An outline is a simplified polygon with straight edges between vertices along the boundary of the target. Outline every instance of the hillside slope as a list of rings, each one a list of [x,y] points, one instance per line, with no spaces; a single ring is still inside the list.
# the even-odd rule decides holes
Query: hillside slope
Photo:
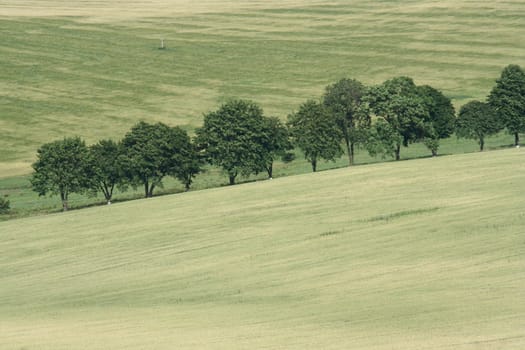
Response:
[[[525,243],[524,150],[508,150],[356,167],[138,201],[0,223],[0,349],[437,349],[523,349],[525,345]]]
[[[120,138],[139,120],[160,121],[192,130],[201,124],[203,114],[230,98],[250,98],[260,103],[268,114],[284,118],[307,99],[320,97],[326,85],[346,76],[358,79],[369,86],[401,74],[413,77],[417,84],[431,84],[452,98],[457,106],[471,99],[484,99],[505,66],[511,64],[525,65],[525,4],[522,0],[500,1],[466,0],[398,0],[377,2],[361,0],[259,0],[255,1],[223,0],[88,1],[84,0],[2,0],[0,4],[0,171],[0,177],[29,173],[39,145],[65,136],[78,135],[93,143],[102,138]],[[161,38],[165,39],[166,50],[158,50]]]

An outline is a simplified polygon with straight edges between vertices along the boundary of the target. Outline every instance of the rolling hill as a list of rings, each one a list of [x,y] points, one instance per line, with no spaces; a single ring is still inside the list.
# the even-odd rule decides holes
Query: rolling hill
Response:
[[[92,208],[60,214],[0,222],[0,349],[18,349],[301,349],[522,349],[525,345],[525,240],[524,155],[521,149],[367,165],[309,174]]]
[[[203,114],[229,98],[250,98],[260,103],[268,114],[284,118],[302,102],[320,95],[326,85],[346,76],[359,79],[366,84],[374,84],[397,75],[410,75],[419,84],[430,84],[452,97],[457,106],[473,98],[484,99],[503,67],[511,63],[524,65],[525,5],[522,1],[434,1],[363,1],[274,0],[258,1],[220,0],[191,1],[187,0],[119,1],[3,0],[0,12],[0,177],[28,174],[38,146],[46,142],[72,135],[81,136],[91,143],[103,138],[119,138],[140,119],[184,126],[188,131],[199,125]],[[166,50],[158,50],[161,37],[166,40]]]

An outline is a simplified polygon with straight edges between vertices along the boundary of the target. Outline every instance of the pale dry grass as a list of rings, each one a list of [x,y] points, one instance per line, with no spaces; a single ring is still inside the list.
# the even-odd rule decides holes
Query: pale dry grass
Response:
[[[27,162],[0,162],[0,178],[5,178],[23,175],[27,174],[29,169],[31,169],[31,163]]]
[[[525,219],[522,191],[524,152],[512,150],[363,166],[131,202],[42,217],[0,222],[0,320],[2,349],[174,349],[393,349],[520,349],[524,348],[525,300],[523,296],[525,269],[523,238]]]
[[[135,20],[139,18],[181,16],[214,12],[233,12],[249,9],[253,10],[270,8],[275,9],[315,5],[322,6],[330,2],[315,0],[290,0],[284,1],[268,0],[205,0],[201,1],[187,0],[154,0],[150,1],[138,0],[113,0],[105,1],[83,0],[64,0],[60,1],[52,0],[0,0],[0,16],[17,17],[50,17],[79,16],[86,17],[88,21],[100,22],[130,20]]]

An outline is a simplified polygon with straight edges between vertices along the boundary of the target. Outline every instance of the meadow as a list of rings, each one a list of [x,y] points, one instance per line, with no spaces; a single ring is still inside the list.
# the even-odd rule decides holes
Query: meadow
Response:
[[[523,149],[508,150],[366,165],[213,189],[128,202],[51,215],[0,222],[0,348],[7,349],[238,349],[522,349],[525,345],[525,300],[522,292],[525,281],[525,233]]]
[[[320,97],[325,86],[345,76],[358,79],[369,85],[400,75],[409,75],[419,84],[429,84],[443,91],[459,106],[471,99],[484,99],[503,67],[511,63],[524,65],[525,5],[522,1],[389,1],[275,1],[210,0],[195,2],[187,0],[119,1],[0,0],[0,178],[27,174],[40,144],[67,136],[78,135],[93,143],[102,138],[120,138],[138,120],[160,121],[192,130],[201,123],[202,115],[230,98],[248,98],[260,103],[268,114],[284,118],[306,99]],[[160,38],[165,39],[166,49],[159,50]]]
[[[451,138],[442,142],[441,157],[432,158],[421,143],[402,150],[402,158],[411,161],[385,162],[358,150],[356,167],[347,168],[345,158],[320,164],[320,170],[339,169],[314,173],[300,155],[290,164],[277,163],[273,181],[263,181],[264,175],[241,179],[242,185],[226,187],[227,178],[216,168],[197,178],[192,191],[181,194],[182,186],[168,178],[163,196],[142,200],[124,201],[141,196],[139,192],[118,193],[114,205],[88,207],[103,202],[100,197],[72,196],[73,208],[90,207],[61,214],[58,198],[40,198],[29,188],[30,165],[40,144],[76,134],[93,143],[102,138],[120,139],[138,120],[179,125],[191,132],[202,122],[202,115],[230,98],[249,98],[261,104],[267,114],[284,118],[307,99],[320,97],[326,85],[346,76],[370,85],[398,75],[410,75],[418,85],[431,84],[452,98],[456,108],[472,99],[484,99],[506,64],[525,64],[525,4],[520,0],[495,1],[467,0],[377,1],[263,0],[126,0],[0,0],[0,195],[8,195],[14,211],[0,218],[0,349],[27,350],[122,349],[461,349],[523,349],[525,345],[525,248],[523,238],[525,230],[523,149],[507,149],[513,137],[503,133],[487,139],[488,152],[478,153],[475,141]],[[166,48],[159,50],[160,38],[165,40]]]

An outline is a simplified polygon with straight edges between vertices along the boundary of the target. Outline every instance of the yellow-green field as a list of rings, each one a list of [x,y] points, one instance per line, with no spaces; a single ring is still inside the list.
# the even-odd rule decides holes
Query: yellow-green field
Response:
[[[525,173],[523,148],[491,152],[368,165],[130,202],[53,215],[0,222],[0,348],[21,350],[124,349],[517,349],[525,349],[525,202],[524,193]]]
[[[456,107],[472,98],[484,99],[504,66],[512,63],[525,66],[525,3],[520,0],[506,1],[456,0],[380,1],[348,0],[316,1],[312,0],[258,1],[223,0],[92,1],[70,0],[0,0],[0,177],[27,174],[38,147],[43,143],[69,135],[80,135],[90,143],[102,138],[120,138],[137,120],[160,121],[192,130],[200,124],[202,115],[228,98],[250,98],[260,103],[268,114],[283,118],[306,99],[319,96],[326,85],[346,76],[359,79],[366,84],[374,84],[397,75],[410,75],[419,84],[431,84],[453,98]],[[165,39],[167,49],[158,50],[161,38]]]

